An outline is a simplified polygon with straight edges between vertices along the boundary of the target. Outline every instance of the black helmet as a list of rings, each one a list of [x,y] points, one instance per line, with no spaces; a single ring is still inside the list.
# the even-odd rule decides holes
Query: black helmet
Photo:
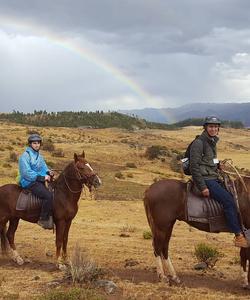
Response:
[[[42,142],[42,139],[39,134],[33,133],[35,134],[31,134],[28,139],[28,142],[29,144],[33,142]]]
[[[204,121],[203,126],[210,124],[216,124],[220,125],[221,123],[221,121],[215,116],[207,116]]]

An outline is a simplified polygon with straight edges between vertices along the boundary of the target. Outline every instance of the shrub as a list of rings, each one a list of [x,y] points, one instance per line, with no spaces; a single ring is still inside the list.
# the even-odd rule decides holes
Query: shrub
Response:
[[[208,266],[213,267],[216,263],[221,256],[222,258],[222,254],[215,248],[217,247],[210,246],[204,243],[200,243],[196,245],[194,254],[198,261],[201,262],[205,262]]]
[[[181,163],[178,159],[177,161],[177,157],[173,157],[170,162],[170,167],[172,171],[180,173],[182,172],[182,168]]]
[[[9,159],[11,162],[17,162],[18,160],[18,154],[15,152],[10,152]]]
[[[136,168],[138,167],[134,164],[136,163],[131,162],[127,162],[126,165],[126,167],[131,168]]]
[[[92,282],[98,279],[103,273],[101,269],[91,260],[87,257],[86,251],[77,244],[74,250],[68,267],[66,270],[66,276],[71,279],[73,283],[85,283]]]
[[[164,156],[168,155],[168,152],[166,147],[158,145],[153,145],[149,147],[147,147],[145,154],[146,157],[151,160],[158,158],[160,157],[158,156]]]
[[[37,130],[29,128],[26,129],[26,134],[28,135],[35,134],[39,134],[40,136],[40,134]]]
[[[43,150],[52,152],[53,151],[55,150],[55,147],[51,139],[44,139],[42,145]]]
[[[5,163],[1,166],[4,168],[11,168],[12,167],[11,164],[7,163]]]
[[[120,172],[116,172],[115,175],[116,178],[120,179],[124,179],[124,175]]]
[[[127,177],[129,178],[133,178],[134,177],[132,173],[127,173]]]
[[[152,239],[152,235],[151,231],[147,230],[148,231],[144,231],[143,234],[143,238],[146,239]]]
[[[60,148],[57,149],[52,152],[52,156],[57,157],[64,157],[65,155],[62,149]]]
[[[8,145],[7,147],[6,145],[6,149],[12,151],[14,148],[12,146]]]

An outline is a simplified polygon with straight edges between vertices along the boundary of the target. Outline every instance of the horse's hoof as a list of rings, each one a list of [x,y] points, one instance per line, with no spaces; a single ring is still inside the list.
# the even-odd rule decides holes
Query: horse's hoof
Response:
[[[164,275],[165,276],[159,275],[158,274],[158,278],[160,282],[169,284],[169,278],[168,277]]]
[[[24,264],[24,260],[19,256],[19,257],[14,258],[14,260],[17,264],[21,266],[22,265]]]
[[[173,276],[169,276],[169,284],[172,285],[181,285],[182,283],[182,282],[178,276],[172,277]]]

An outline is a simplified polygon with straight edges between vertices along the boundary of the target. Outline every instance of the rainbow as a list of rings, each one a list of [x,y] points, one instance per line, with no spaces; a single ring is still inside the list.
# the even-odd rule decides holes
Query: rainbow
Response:
[[[154,107],[155,105],[153,97],[142,87],[134,80],[129,77],[116,67],[110,63],[100,57],[86,48],[78,45],[76,42],[61,36],[57,34],[45,27],[38,25],[34,22],[25,21],[15,18],[3,16],[0,16],[0,25],[10,28],[18,30],[22,30],[27,33],[31,34],[35,36],[39,36],[44,38],[53,44],[73,53],[77,54],[87,61],[95,65],[99,68],[103,70],[112,76],[121,83],[130,88],[131,92],[132,91],[142,99],[147,107]],[[164,112],[170,122],[175,122],[174,118],[170,115],[168,113]]]

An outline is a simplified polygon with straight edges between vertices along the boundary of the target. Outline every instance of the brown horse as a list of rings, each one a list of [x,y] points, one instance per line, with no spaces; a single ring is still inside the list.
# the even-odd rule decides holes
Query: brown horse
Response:
[[[177,220],[184,221],[192,226],[204,231],[209,231],[208,225],[206,224],[195,222],[189,223],[186,218],[186,206],[185,201],[187,194],[187,183],[178,180],[170,179],[166,179],[157,182],[153,184],[146,190],[144,198],[144,205],[149,225],[152,230],[154,254],[156,258],[157,272],[159,279],[163,281],[170,282],[166,274],[169,273],[170,280],[180,284],[180,280],[175,271],[168,254],[169,244],[173,227],[176,221]],[[244,226],[248,229],[250,228],[250,177],[244,177],[245,186],[247,187],[247,191],[239,179],[235,183],[239,198],[239,204]]]
[[[86,160],[84,150],[81,155],[74,154],[74,161],[68,164],[59,176],[54,183],[53,217],[56,228],[56,255],[58,263],[59,264],[66,261],[67,257],[67,249],[68,235],[72,220],[75,216],[78,210],[78,201],[80,197],[83,186],[86,185],[90,190],[92,186],[97,187],[102,183]],[[7,184],[0,187],[0,222],[1,244],[2,251],[11,255],[13,260],[20,264],[25,263],[18,253],[14,241],[15,233],[20,219],[30,222],[35,223],[37,222],[40,214],[40,209],[25,211],[20,211],[16,210],[17,199],[21,191],[21,187],[15,184]],[[62,257],[60,257],[61,249],[62,247]],[[8,230],[7,227],[6,229],[8,220],[9,222]]]

